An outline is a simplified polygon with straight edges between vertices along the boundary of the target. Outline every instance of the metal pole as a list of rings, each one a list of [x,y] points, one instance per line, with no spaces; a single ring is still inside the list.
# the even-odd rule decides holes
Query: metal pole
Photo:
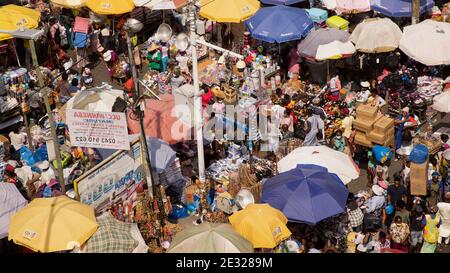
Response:
[[[148,186],[148,178],[150,178],[151,185],[152,189],[152,197],[157,200],[159,211],[159,217],[160,225],[163,230],[165,221],[165,215],[164,206],[157,188],[154,182],[155,181],[151,169],[151,162],[149,156],[149,152],[145,134],[144,117],[144,111],[137,107],[134,108],[136,117],[138,117],[140,126],[140,135],[141,151],[144,155],[143,169],[145,174],[145,180]],[[129,31],[127,31],[127,42],[129,59],[132,72],[133,82],[134,88],[132,93],[133,95],[133,102],[137,103],[140,96],[139,81],[137,74],[131,42],[130,35],[133,34]],[[157,242],[161,245],[162,239],[160,235]],[[143,102],[145,106],[145,101]]]
[[[195,17],[196,19],[195,9],[196,9],[194,0],[189,0],[189,8],[190,30],[190,36],[192,56],[192,68],[194,91],[195,91],[194,108],[195,114],[194,112],[196,131],[198,160],[199,178],[200,182],[205,183],[206,180],[205,175],[205,160],[204,155],[202,119],[202,107],[201,98],[198,75],[198,63],[196,47],[196,26]]]
[[[34,152],[34,148],[32,144],[32,139],[31,132],[28,119],[27,114],[24,108],[25,107],[20,107],[23,109],[21,109],[24,121],[24,123],[26,131],[28,142],[29,149],[33,152]],[[22,98],[23,101],[22,102],[23,104],[27,104],[27,102],[25,100],[25,98]]]
[[[412,0],[411,5],[412,3],[412,24],[415,24],[419,23],[420,19],[420,0]]]
[[[61,158],[60,149],[57,137],[52,110],[51,110],[48,98],[48,90],[45,86],[44,80],[38,63],[34,40],[29,40],[30,48],[32,56],[33,66],[35,67],[38,79],[39,87],[43,97],[47,113],[49,120],[51,132],[51,136],[53,140],[53,146],[56,158],[57,166],[58,180],[61,186],[61,190],[65,193],[65,181],[63,173],[62,162]]]

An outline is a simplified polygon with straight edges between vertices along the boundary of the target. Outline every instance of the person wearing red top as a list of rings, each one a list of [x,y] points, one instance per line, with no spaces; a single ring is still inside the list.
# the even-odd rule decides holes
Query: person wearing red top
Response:
[[[211,88],[209,88],[205,86],[203,89],[204,90],[204,94],[201,95],[202,99],[202,107],[205,108],[206,108],[209,103],[210,103],[213,98],[213,95],[210,89]]]
[[[127,72],[127,81],[123,84],[123,88],[127,93],[130,98],[132,97],[133,90],[134,84],[132,74],[131,76],[130,72]]]

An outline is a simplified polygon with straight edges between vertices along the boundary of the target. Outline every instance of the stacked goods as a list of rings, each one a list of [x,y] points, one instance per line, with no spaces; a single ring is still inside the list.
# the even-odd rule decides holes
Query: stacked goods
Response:
[[[387,147],[394,144],[395,135],[394,130],[394,120],[379,113],[377,108],[368,105],[362,104],[357,107],[356,113],[356,118],[353,124],[354,128],[356,129],[355,142],[357,144],[368,147],[373,147],[374,144],[382,145]]]
[[[410,175],[410,189],[411,195],[417,195],[426,196],[427,194],[427,190],[428,168],[428,161],[425,162],[421,164],[419,164],[411,162],[411,167],[410,165],[411,170]]]

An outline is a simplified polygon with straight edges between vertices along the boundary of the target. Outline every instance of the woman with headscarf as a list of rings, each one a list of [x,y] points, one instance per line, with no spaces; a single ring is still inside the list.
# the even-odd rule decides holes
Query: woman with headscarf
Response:
[[[322,140],[318,138],[321,136],[323,137],[323,135],[322,130],[324,126],[323,122],[319,115],[313,114],[311,109],[307,109],[307,114],[308,118],[306,123],[308,127],[307,130],[308,132],[303,143],[303,146],[315,146],[319,145],[319,141]]]
[[[440,227],[441,223],[441,217],[437,213],[438,210],[436,206],[431,208],[431,209],[429,214],[426,214],[422,221],[422,225],[424,226],[423,231],[424,243],[421,249],[420,253],[433,253],[435,252],[439,236],[439,232],[438,228]]]

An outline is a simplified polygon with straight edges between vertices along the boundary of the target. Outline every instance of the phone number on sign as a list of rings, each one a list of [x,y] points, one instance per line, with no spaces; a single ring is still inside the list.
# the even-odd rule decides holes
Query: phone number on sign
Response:
[[[113,138],[109,138],[91,137],[75,137],[75,141],[80,142],[82,142],[87,143],[85,142],[94,143],[104,143],[115,144],[116,140]]]

